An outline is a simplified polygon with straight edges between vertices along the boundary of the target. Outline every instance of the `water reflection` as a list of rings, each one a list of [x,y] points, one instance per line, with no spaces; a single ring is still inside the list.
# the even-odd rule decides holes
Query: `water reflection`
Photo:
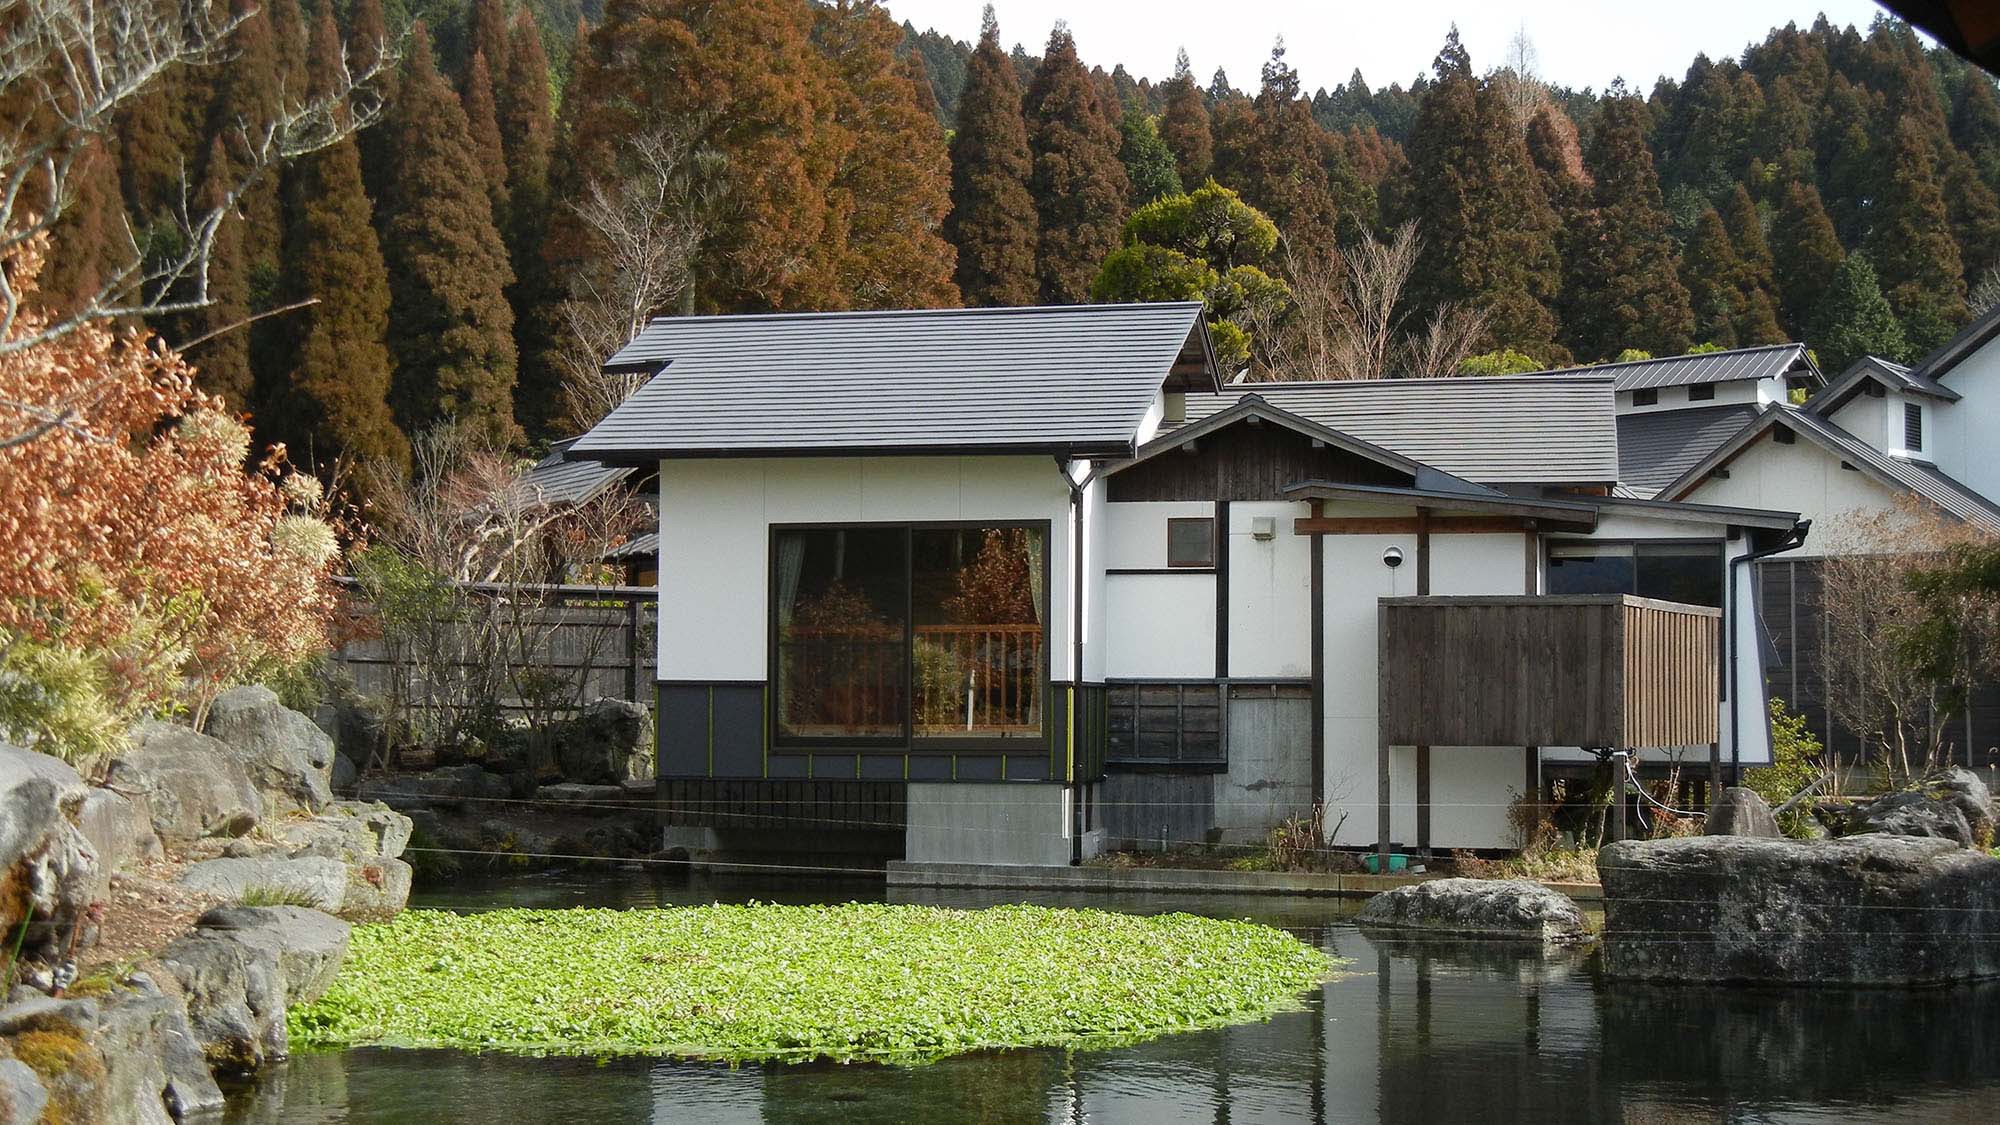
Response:
[[[1599,981],[1577,954],[1550,958],[1504,945],[1371,940],[1343,921],[1352,904],[1321,900],[932,894],[911,899],[970,907],[1025,898],[1052,905],[1096,905],[1144,913],[1181,910],[1281,924],[1351,961],[1351,974],[1328,984],[1302,1010],[1256,1024],[1092,1052],[1018,1051],[957,1058],[919,1069],[821,1064],[730,1067],[653,1059],[584,1060],[365,1049],[297,1058],[236,1100],[229,1119],[242,1122],[620,1121],[823,1122],[1135,1122],[1152,1125],[1270,1122],[1593,1121],[1987,1121],[2000,1100],[2000,984],[1916,992],[1647,988]],[[570,877],[460,889],[458,905],[481,904],[662,906],[688,902],[881,898],[881,884],[780,890],[768,885],[692,885],[675,879]],[[424,905],[455,905],[434,895]]]

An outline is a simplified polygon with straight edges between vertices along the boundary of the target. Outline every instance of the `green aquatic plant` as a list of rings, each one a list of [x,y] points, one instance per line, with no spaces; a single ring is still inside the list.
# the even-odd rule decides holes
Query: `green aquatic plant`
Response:
[[[1299,1007],[1301,995],[1334,974],[1335,960],[1279,929],[1176,913],[1152,917],[1017,905],[970,911],[907,905],[792,906],[753,904],[650,910],[503,910],[474,914],[413,910],[384,925],[356,927],[340,976],[318,1003],[291,1011],[288,1030],[295,1047],[374,1045],[516,1050],[568,1054],[657,1053],[738,1061],[816,1058],[915,1063],[986,1048],[1101,1046],[1260,1019]]]

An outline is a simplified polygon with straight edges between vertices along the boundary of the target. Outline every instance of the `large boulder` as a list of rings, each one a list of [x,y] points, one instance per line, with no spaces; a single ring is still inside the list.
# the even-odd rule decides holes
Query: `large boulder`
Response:
[[[1854,805],[1848,812],[1844,829],[1848,835],[1875,833],[1948,839],[1966,847],[1990,847],[1994,839],[1995,814],[1989,790],[1976,774],[1956,766],[1927,777],[1912,788]]]
[[[1598,868],[1605,895],[1603,970],[1612,977],[1676,981],[1861,985],[1923,985],[2000,975],[2000,859],[1966,849],[1948,839],[1872,834],[1819,842],[1719,836],[1614,843],[1599,851]]]
[[[633,701],[601,698],[585,706],[574,719],[558,723],[548,733],[549,744],[561,778],[572,783],[615,785],[633,774],[646,753],[650,730],[648,709]]]
[[[406,907],[413,882],[413,870],[407,862],[393,857],[350,865],[339,917],[354,922],[385,922],[392,919]]]
[[[308,906],[337,914],[343,905],[348,877],[347,867],[341,860],[319,856],[285,857],[224,857],[193,864],[182,874],[181,883],[191,889],[217,896],[232,904],[285,905]]]
[[[270,808],[318,812],[332,799],[330,784],[335,752],[333,740],[304,714],[285,708],[273,691],[258,684],[231,688],[217,697],[209,710],[204,732],[226,744],[241,762]]]
[[[359,780],[359,772],[353,762],[346,754],[337,752],[330,771],[329,779],[330,787],[337,793],[351,792]]]
[[[162,993],[144,974],[137,974],[102,996],[67,999],[39,997],[0,1009],[0,1032],[14,1058],[34,1072],[47,1100],[43,1120],[159,1125],[221,1110],[224,1100],[202,1055],[182,1003]]]
[[[421,773],[377,777],[358,786],[357,797],[363,801],[378,801],[394,809],[423,808],[438,805],[455,807],[469,800],[504,800],[510,797],[512,789],[507,779],[470,763],[438,768]]]
[[[0,934],[15,935],[24,919],[29,923],[20,939],[24,955],[35,957],[55,956],[67,948],[92,903],[102,897],[106,877],[96,849],[70,819],[79,813],[89,791],[72,767],[50,756],[0,743]]]
[[[48,1101],[48,1094],[36,1073],[9,1053],[5,1058],[0,1058],[0,1122],[15,1125],[41,1121]],[[0,1040],[0,1047],[4,1046],[4,1040]]]
[[[224,1074],[244,1074],[287,1055],[285,1017],[289,1004],[308,1002],[325,992],[346,953],[349,926],[317,910],[283,907],[228,907],[210,911],[199,920],[194,931],[173,943],[161,956],[161,963],[180,985],[192,1031],[210,1067]]]
[[[206,836],[240,836],[250,831],[264,815],[264,803],[241,760],[226,744],[190,728],[156,720],[144,720],[132,729],[127,747],[112,756],[107,768],[107,787],[146,803],[159,838],[167,847],[180,848]]]
[[[1769,804],[1756,791],[1740,787],[1728,787],[1723,790],[1708,810],[1704,834],[1714,836],[1729,836],[1778,838],[1784,835]]]
[[[1510,938],[1553,944],[1565,944],[1588,940],[1588,923],[1575,903],[1568,897],[1532,881],[1450,878],[1405,885],[1369,898],[1355,922],[1361,927],[1391,930],[1411,930],[1459,937]]]

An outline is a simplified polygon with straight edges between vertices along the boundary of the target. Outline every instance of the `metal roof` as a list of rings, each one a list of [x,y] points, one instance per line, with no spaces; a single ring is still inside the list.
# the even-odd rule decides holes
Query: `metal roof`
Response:
[[[657,531],[632,536],[621,544],[605,552],[604,558],[608,560],[628,560],[658,556],[659,551],[659,537]]]
[[[1782,344],[1666,357],[1622,363],[1607,363],[1590,366],[1587,370],[1611,374],[1619,391],[1698,384],[1756,380],[1804,373],[1817,382],[1822,378],[1802,343]]]
[[[1866,383],[1875,382],[1889,389],[1935,398],[1948,402],[1958,401],[1961,397],[1957,392],[1907,367],[1879,357],[1867,356],[1857,361],[1845,372],[1807,402],[1806,409],[1822,416],[1829,416],[1860,392]]]
[[[1702,407],[1621,414],[1617,420],[1621,484],[1634,496],[1649,499],[1736,434],[1760,410],[1755,404],[1741,403]]]
[[[1948,513],[1986,532],[2000,534],[2000,507],[1928,463],[1888,455],[1829,420],[1811,411],[1776,404],[1767,407],[1725,444],[1660,492],[1662,497],[1682,497],[1703,481],[1709,473],[1724,465],[1773,426],[1783,424],[1885,486],[1910,491]]]
[[[515,486],[523,491],[523,501],[533,504],[577,504],[586,501],[614,483],[632,475],[632,467],[610,465],[589,461],[566,460],[565,452],[577,439],[572,438],[556,442],[549,453],[520,478]]]
[[[1192,425],[1252,394],[1280,409],[1464,479],[1484,484],[1603,484],[1619,478],[1615,393],[1610,376],[1583,370],[1576,374],[1233,384],[1217,395],[1187,394],[1187,422]]]
[[[1212,349],[1198,302],[658,318],[610,359],[608,369],[665,368],[575,443],[568,456],[630,462],[662,457],[769,456],[849,453],[1042,452],[1073,456],[1130,456],[1141,424],[1170,375],[1200,373],[1203,385],[1217,386]]]

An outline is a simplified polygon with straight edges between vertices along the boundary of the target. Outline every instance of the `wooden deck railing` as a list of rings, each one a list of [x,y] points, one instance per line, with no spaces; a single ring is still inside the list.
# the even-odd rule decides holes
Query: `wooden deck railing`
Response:
[[[859,732],[902,725],[904,683],[910,683],[916,732],[927,735],[973,734],[1040,729],[1041,695],[1046,669],[1043,626],[1036,624],[974,625],[919,625],[912,630],[915,649],[906,682],[901,631],[878,628],[788,628],[780,639],[778,655],[788,696],[783,721],[794,732],[817,728]]]

